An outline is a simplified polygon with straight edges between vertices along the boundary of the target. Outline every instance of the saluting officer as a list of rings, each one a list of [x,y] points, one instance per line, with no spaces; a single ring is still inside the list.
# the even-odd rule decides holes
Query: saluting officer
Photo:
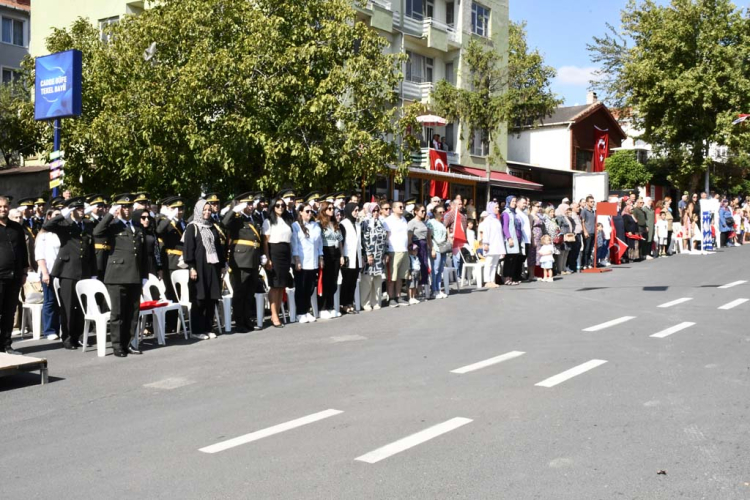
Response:
[[[291,226],[296,220],[295,199],[295,195],[294,190],[290,189],[286,189],[279,192],[278,197],[282,199],[286,205],[286,209],[283,215],[284,220]]]
[[[37,230],[41,229],[45,221],[46,215],[45,206],[46,208],[46,202],[44,198],[40,196],[35,201],[34,208],[34,212],[32,218],[34,225]]]
[[[231,270],[230,277],[234,291],[232,308],[236,331],[243,334],[254,329],[253,317],[255,312],[254,302],[254,295],[259,282],[259,270],[261,263],[262,248],[261,227],[254,220],[251,204],[254,194],[249,192],[238,197],[238,204],[230,211],[225,214],[222,222],[227,230],[230,237],[229,264]]]
[[[51,271],[51,275],[58,278],[60,286],[59,295],[61,306],[61,325],[63,345],[65,349],[74,350],[78,348],[80,336],[83,330],[84,322],[84,315],[75,290],[78,281],[91,278],[96,271],[96,262],[93,233],[94,223],[84,218],[84,207],[85,201],[83,197],[76,197],[66,201],[66,207],[61,214],[45,223],[42,229],[57,235],[60,241],[60,248],[55,262]]]
[[[309,205],[313,213],[313,217],[317,217],[319,209],[319,204],[321,197],[321,193],[318,191],[313,191],[305,197],[305,202]]]
[[[96,263],[96,270],[92,273],[101,281],[103,281],[106,268],[107,259],[110,249],[107,237],[94,237],[94,244]],[[101,220],[106,213],[106,201],[104,195],[100,194],[89,195],[86,201],[88,206],[85,209],[88,219],[96,226]]]
[[[165,217],[158,222],[156,232],[165,255],[167,259],[162,259],[162,266],[167,268],[162,277],[166,287],[166,298],[176,303],[176,293],[171,278],[171,273],[176,270],[181,269],[178,264],[183,254],[183,245],[182,238],[185,228],[185,223],[183,219],[184,211],[184,201],[182,197],[173,196],[162,200],[162,212]],[[171,311],[166,314],[166,332],[172,332],[176,330],[178,316],[176,311]]]
[[[217,193],[211,192],[212,193],[207,193],[205,198],[211,209],[211,217],[218,234],[222,248],[226,249],[228,244],[226,230],[222,223],[222,219],[220,215],[221,201]]]
[[[135,198],[133,206],[133,210],[139,210],[150,211],[151,204],[150,199],[150,194],[147,192],[139,192],[134,194]]]
[[[144,235],[141,229],[133,224],[131,219],[134,196],[128,193],[115,196],[110,210],[95,227],[94,236],[101,238],[107,237],[111,248],[104,278],[110,298],[112,308],[110,316],[111,340],[115,357],[125,357],[129,354],[141,354],[141,351],[130,345],[131,338],[136,332],[142,288],[147,279],[148,266]]]
[[[22,213],[22,225],[26,228],[30,229],[32,235],[35,237],[41,227],[36,227],[34,221],[33,216],[34,212],[33,210],[35,203],[35,198],[25,198],[18,201],[19,209]]]
[[[263,223],[267,217],[267,213],[266,208],[267,200],[262,192],[257,192],[253,194],[252,204],[253,202],[253,210],[252,215],[254,220],[258,227],[262,227]]]

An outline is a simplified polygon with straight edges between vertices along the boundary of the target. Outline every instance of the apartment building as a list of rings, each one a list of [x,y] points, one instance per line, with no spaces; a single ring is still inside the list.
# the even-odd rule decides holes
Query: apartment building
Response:
[[[22,60],[29,54],[30,24],[30,0],[0,0],[0,82],[4,84],[12,82],[18,78]]]

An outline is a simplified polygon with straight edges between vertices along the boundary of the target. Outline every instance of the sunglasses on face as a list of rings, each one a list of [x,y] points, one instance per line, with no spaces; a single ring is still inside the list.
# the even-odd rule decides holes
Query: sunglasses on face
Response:
[[[445,213],[442,211],[438,211],[437,210],[436,215],[442,215]]]
[[[391,207],[382,207],[382,210],[386,210],[386,211],[391,209]]]
[[[381,210],[377,208],[373,209],[372,210],[373,214],[374,212],[378,212]]]
[[[308,209],[304,210],[303,209],[303,213],[311,213],[312,211]]]
[[[331,206],[330,206],[326,208],[326,211],[333,211],[333,207]]]
[[[141,220],[148,220],[149,218],[149,216],[141,216]]]
[[[283,208],[286,206],[282,203],[277,203],[275,206],[275,208]]]

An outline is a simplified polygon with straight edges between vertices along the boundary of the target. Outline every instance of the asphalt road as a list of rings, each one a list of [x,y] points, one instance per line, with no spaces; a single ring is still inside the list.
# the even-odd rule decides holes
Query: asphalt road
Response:
[[[13,344],[25,353],[49,358],[51,384],[39,387],[35,374],[0,379],[0,499],[100,498],[175,499],[749,499],[750,491],[750,301],[718,309],[739,299],[750,299],[750,245],[705,256],[684,255],[624,266],[600,275],[574,275],[556,281],[457,294],[447,299],[327,321],[197,342],[169,338],[167,346],[123,359],[59,350],[58,343],[28,342]]]

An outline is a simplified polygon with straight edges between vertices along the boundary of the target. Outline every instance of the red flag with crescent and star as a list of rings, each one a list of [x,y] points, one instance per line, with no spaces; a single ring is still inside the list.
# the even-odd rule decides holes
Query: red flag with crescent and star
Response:
[[[604,130],[594,127],[594,139],[593,170],[595,172],[603,172],[606,158],[609,156],[609,138],[608,129]]]
[[[448,172],[448,166],[447,153],[443,151],[439,151],[432,149],[429,150],[430,160],[430,170],[437,172]],[[443,199],[449,198],[449,186],[448,182],[432,180],[430,183],[430,197],[437,196]]]

